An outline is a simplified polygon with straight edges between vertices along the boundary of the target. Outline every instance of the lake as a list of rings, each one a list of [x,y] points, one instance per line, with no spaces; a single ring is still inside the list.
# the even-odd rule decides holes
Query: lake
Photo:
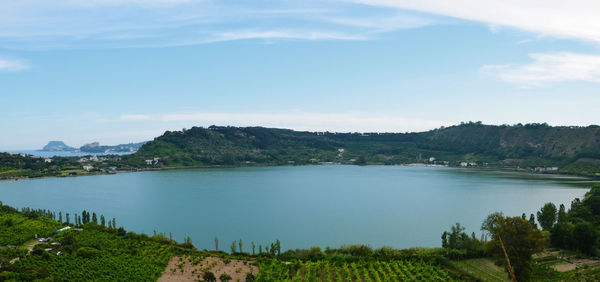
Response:
[[[481,222],[490,212],[499,211],[512,216],[534,213],[546,202],[563,203],[568,209],[572,200],[577,197],[581,198],[588,190],[583,179],[578,178],[438,167],[408,166],[379,166],[315,165],[309,166],[265,167],[249,168],[169,170],[64,178],[47,178],[13,181],[0,181],[0,199],[3,203],[17,207],[47,208],[57,212],[80,213],[83,209],[116,218],[118,225],[130,230],[151,234],[155,231],[173,235],[179,242],[189,235],[197,248],[213,249],[215,236],[219,238],[221,249],[228,251],[232,240],[243,239],[245,251],[250,250],[250,241],[264,245],[279,239],[283,249],[325,246],[337,247],[343,244],[362,243],[373,247],[390,246],[398,248],[420,247],[440,247],[440,234],[454,223],[459,222],[479,235]]]

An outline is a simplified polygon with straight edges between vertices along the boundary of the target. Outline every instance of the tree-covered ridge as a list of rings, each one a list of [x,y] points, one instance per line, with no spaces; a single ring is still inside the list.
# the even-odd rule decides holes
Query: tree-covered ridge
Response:
[[[234,127],[212,126],[207,128],[197,127],[180,131],[169,131],[142,146],[135,154],[123,156],[96,156],[39,158],[18,154],[0,153],[0,179],[28,177],[81,175],[174,167],[252,166],[263,165],[297,165],[329,162],[347,164],[384,164],[388,165],[418,163],[439,164],[454,166],[505,167],[527,169],[538,172],[565,173],[600,177],[600,126],[576,127],[552,127],[545,124],[509,125],[495,126],[471,122],[419,133],[349,133],[311,132],[259,127]]]
[[[159,157],[161,163],[168,166],[237,165],[247,163],[270,164],[285,164],[289,162],[308,163],[312,158],[319,157],[323,159],[334,159],[338,148],[344,146],[342,142],[315,133],[294,131],[285,129],[273,129],[258,127],[249,127],[245,128],[212,126],[208,128],[194,127],[188,130],[178,131],[168,131],[161,136],[146,144],[135,154],[131,158],[134,164],[141,165],[144,160]]]
[[[519,166],[523,168],[550,167],[559,167],[566,172],[578,172],[588,175],[600,174],[600,126],[578,127],[551,127],[546,124],[508,125],[495,126],[469,122],[455,126],[418,133],[349,133],[309,132],[257,127],[230,127],[212,126],[207,128],[197,127],[180,131],[169,131],[144,145],[139,151],[128,159],[131,165],[144,167],[145,160],[159,158],[153,165],[173,166],[249,165],[254,164],[301,164],[317,162],[334,162],[360,164],[372,163],[393,164],[428,162],[431,157],[433,162],[459,165],[462,161],[478,165],[505,166]]]
[[[558,161],[567,160],[576,157],[585,157],[600,158],[600,127],[596,126],[582,127],[552,127],[546,124],[531,124],[510,126],[506,125],[497,126],[485,125],[478,123],[467,123],[457,126],[443,128],[423,133],[424,138],[419,147],[441,150],[446,150],[461,153],[478,153],[493,156],[500,160],[514,158],[540,157]]]

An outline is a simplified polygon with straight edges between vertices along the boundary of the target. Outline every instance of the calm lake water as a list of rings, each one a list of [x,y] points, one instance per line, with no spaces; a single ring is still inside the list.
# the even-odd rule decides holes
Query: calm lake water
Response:
[[[369,244],[373,247],[388,246],[399,248],[440,246],[440,234],[454,223],[459,222],[478,234],[482,220],[491,212],[500,211],[512,216],[534,213],[547,201],[568,206],[574,198],[583,196],[588,189],[573,185],[582,179],[434,167],[396,166],[326,166],[312,166],[179,170],[141,172],[67,178],[49,178],[13,181],[0,181],[0,199],[3,203],[17,207],[47,208],[59,212],[80,213],[83,209],[103,214],[108,218],[116,217],[117,224],[129,230],[151,234],[155,231],[173,234],[173,238],[182,241],[188,234],[197,248],[214,249],[214,236],[220,239],[220,249],[228,250],[232,241],[242,238],[245,250],[249,250],[251,241],[263,245],[280,238],[282,249],[333,246],[355,243]]]

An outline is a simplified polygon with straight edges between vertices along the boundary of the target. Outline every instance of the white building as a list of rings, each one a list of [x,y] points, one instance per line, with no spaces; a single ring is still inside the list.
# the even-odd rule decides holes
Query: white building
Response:
[[[94,169],[94,167],[90,165],[85,165],[84,164],[83,169],[87,171],[92,171],[90,170]]]

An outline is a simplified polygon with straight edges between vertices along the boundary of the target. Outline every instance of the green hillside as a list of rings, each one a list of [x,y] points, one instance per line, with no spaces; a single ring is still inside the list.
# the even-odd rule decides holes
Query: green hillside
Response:
[[[126,159],[129,164],[135,167],[153,166],[164,167],[195,166],[216,166],[303,164],[322,162],[334,162],[354,164],[397,164],[421,162],[430,162],[429,158],[433,157],[432,162],[440,164],[458,165],[462,162],[468,162],[478,166],[511,166],[524,168],[559,167],[564,172],[578,173],[588,175],[595,175],[600,172],[600,126],[578,127],[552,127],[545,124],[509,125],[495,126],[470,122],[455,126],[418,133],[356,133],[302,132],[284,129],[277,129],[258,127],[228,127],[212,126],[207,128],[197,127],[181,131],[169,131],[141,147],[139,151]],[[146,164],[145,160],[156,160],[150,165]]]

